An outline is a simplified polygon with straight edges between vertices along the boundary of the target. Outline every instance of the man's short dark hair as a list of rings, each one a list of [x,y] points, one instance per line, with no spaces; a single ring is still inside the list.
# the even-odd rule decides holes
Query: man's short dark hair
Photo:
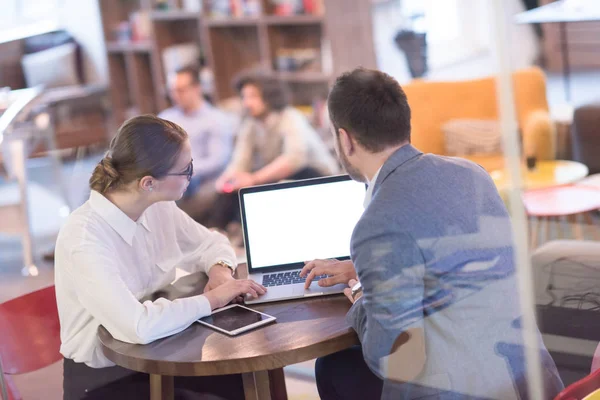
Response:
[[[190,76],[191,78],[191,83],[195,85],[199,85],[200,83],[199,70],[196,66],[192,65],[187,65],[176,70],[176,75],[182,74],[186,74]]]
[[[250,85],[257,87],[261,91],[262,98],[270,110],[281,111],[289,105],[289,93],[283,85],[281,81],[267,76],[257,73],[242,76],[235,81],[234,84],[235,89],[239,94],[245,86]]]
[[[359,68],[343,74],[337,78],[330,92],[328,100],[328,108],[331,121],[336,131],[337,136],[339,129],[344,129],[365,148],[372,152],[379,152],[388,147],[394,146],[410,141],[411,127],[411,112],[406,95],[397,81],[390,76],[380,71]]]

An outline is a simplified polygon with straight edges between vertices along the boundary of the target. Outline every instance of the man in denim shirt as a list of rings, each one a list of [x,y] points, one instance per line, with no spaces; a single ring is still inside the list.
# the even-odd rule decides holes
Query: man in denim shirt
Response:
[[[410,144],[411,134],[411,112],[406,95],[398,83],[386,74],[376,71],[357,69],[338,78],[330,93],[328,105],[340,161],[352,178],[369,184],[364,213],[356,226],[351,239],[351,262],[319,261],[308,263],[302,274],[310,273],[307,280],[322,274],[331,276],[318,284],[349,283],[346,295],[353,304],[346,319],[359,336],[361,346],[318,359],[316,369],[317,386],[322,399],[520,399],[527,398],[523,335],[520,325],[520,311],[515,272],[511,223],[506,209],[489,175],[478,165],[463,159],[424,154]],[[545,398],[552,398],[563,388],[555,366],[536,329],[536,349],[541,355]],[[414,110],[423,113],[443,110]]]

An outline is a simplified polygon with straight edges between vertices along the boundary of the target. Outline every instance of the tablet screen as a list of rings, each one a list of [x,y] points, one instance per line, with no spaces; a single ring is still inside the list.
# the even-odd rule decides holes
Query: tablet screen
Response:
[[[235,306],[202,318],[199,320],[201,321],[227,331],[234,331],[267,319],[270,317],[246,308],[238,306]]]

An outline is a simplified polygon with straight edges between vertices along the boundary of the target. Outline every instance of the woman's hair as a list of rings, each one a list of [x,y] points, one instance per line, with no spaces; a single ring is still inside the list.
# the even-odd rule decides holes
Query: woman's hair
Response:
[[[111,141],[108,152],[95,168],[89,182],[90,188],[103,194],[146,176],[158,178],[164,177],[173,167],[177,160],[183,144],[188,136],[182,128],[176,124],[152,115],[142,115],[127,120],[119,129],[116,135]]]
[[[235,80],[234,87],[239,94],[245,86],[250,85],[257,87],[260,91],[263,99],[269,110],[280,111],[286,108],[289,104],[289,93],[280,81],[271,77],[265,76],[258,73],[243,76]]]

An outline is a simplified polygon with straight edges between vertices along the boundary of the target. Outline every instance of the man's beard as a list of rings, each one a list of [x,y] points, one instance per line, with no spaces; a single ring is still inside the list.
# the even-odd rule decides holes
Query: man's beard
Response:
[[[358,182],[366,183],[366,179],[358,169],[353,166],[342,151],[339,143],[340,142],[336,143],[337,147],[337,152],[339,160],[343,168],[352,179]]]

